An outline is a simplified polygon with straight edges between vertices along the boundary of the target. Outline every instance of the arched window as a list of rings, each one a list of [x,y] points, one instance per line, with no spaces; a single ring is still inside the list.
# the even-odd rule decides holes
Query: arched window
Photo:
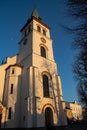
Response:
[[[43,75],[43,89],[44,97],[49,97],[49,80],[47,75]]]
[[[37,31],[40,32],[41,32],[41,29],[38,25],[37,27]]]
[[[41,56],[45,58],[46,58],[46,51],[44,47],[42,45],[41,48]]]
[[[43,33],[46,37],[46,32],[43,28]]]

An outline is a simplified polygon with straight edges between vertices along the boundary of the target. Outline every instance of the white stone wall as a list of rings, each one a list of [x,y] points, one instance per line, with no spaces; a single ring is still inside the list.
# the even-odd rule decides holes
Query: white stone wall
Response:
[[[21,61],[21,65],[25,67],[23,67],[22,80],[22,98],[21,96],[23,102],[21,104],[22,111],[21,116],[21,126],[29,127],[33,127],[38,126],[38,127],[43,126],[45,126],[45,110],[48,106],[49,107],[52,109],[53,115],[53,121],[54,125],[60,125],[61,122],[58,120],[60,120],[59,113],[62,106],[61,107],[57,106],[60,104],[60,94],[62,99],[62,88],[61,84],[60,79],[56,77],[57,75],[57,68],[56,64],[54,60],[52,46],[52,41],[50,38],[50,33],[49,29],[37,22],[38,21],[33,20],[33,28],[32,33],[32,37],[31,39],[29,35],[29,40],[25,46],[27,46],[20,51],[19,57],[21,57],[24,59],[22,60],[19,59]],[[51,98],[47,98],[43,97],[43,92],[42,73],[44,72],[46,72],[52,76],[51,86],[50,88],[52,92],[53,93]],[[46,52],[46,58],[41,57],[40,51],[40,47],[42,44],[47,48]],[[44,27],[47,32],[46,31],[46,36],[45,36],[41,33],[37,31],[37,26],[38,24],[41,28],[42,31],[43,27]],[[27,44],[31,44],[32,52],[31,57],[30,59],[28,53],[30,53],[30,51],[25,52],[25,49],[26,48],[26,50],[29,49]],[[44,44],[41,40],[41,36],[42,37],[47,41]],[[23,116],[25,116],[25,121],[23,120]],[[26,97],[26,101],[24,100]],[[27,56],[27,57],[25,56],[26,54]],[[27,111],[26,109],[27,106]],[[31,62],[30,60],[31,58]],[[31,33],[30,34],[31,36]]]
[[[40,26],[41,30],[41,35],[43,32],[42,33],[43,29],[46,31],[46,35],[49,39],[50,37],[50,30],[45,26],[43,25],[45,24],[41,24],[43,23],[36,21],[34,18],[33,21],[33,29],[37,30],[37,26]]]
[[[12,57],[8,57],[5,64],[0,65],[0,100],[2,103],[3,93],[4,88],[5,74],[5,69],[10,65],[12,65],[16,63],[17,61],[17,55],[16,55]]]
[[[24,39],[20,42],[19,47],[19,53],[18,62],[17,60],[18,64],[21,64],[22,61],[22,63],[27,61],[28,63],[28,64],[31,63],[32,63],[32,58],[31,60],[32,52],[32,33],[28,33],[30,34],[25,37],[27,38],[22,38]],[[27,39],[26,44],[24,44],[25,39]],[[29,58],[29,63],[28,61],[28,60],[25,59]]]
[[[1,66],[0,67],[0,75],[2,75],[0,80],[2,81],[1,86],[2,89],[0,93],[1,97],[1,101],[2,99],[3,90],[3,86],[5,87],[4,96],[4,105],[6,106],[5,119],[5,127],[32,127],[36,127],[45,126],[45,111],[47,107],[51,108],[53,115],[53,124],[55,125],[62,125],[66,124],[65,118],[64,118],[63,107],[61,103],[63,99],[62,94],[62,87],[60,78],[57,71],[57,66],[55,62],[53,54],[52,41],[50,38],[50,31],[48,27],[34,19],[33,20],[30,24],[32,24],[32,31],[24,37],[22,39],[20,42],[19,47],[19,55],[14,57],[10,58],[7,59],[7,63]],[[50,93],[50,97],[47,97],[47,98],[43,96],[43,87],[42,74],[44,73],[48,74],[49,80],[49,85],[50,83],[49,89]],[[44,46],[46,50],[46,58],[41,57],[40,46]],[[8,113],[9,107],[12,107],[12,112],[11,119],[8,119]],[[14,89],[13,94],[10,94],[11,84],[14,84]],[[37,32],[37,28],[38,24],[41,28],[41,32]],[[14,75],[11,74],[12,68],[15,68],[15,72]],[[46,36],[42,35],[43,28],[46,32]],[[5,77],[5,68],[6,70],[6,81],[4,81]],[[25,45],[24,43],[25,39],[27,39],[27,43]],[[41,38],[45,38],[45,42],[42,41]],[[61,117],[65,119],[61,122],[61,120],[60,122]],[[29,28],[27,26],[25,29]],[[15,65],[18,64],[19,66]]]
[[[82,106],[76,103],[70,103],[70,108],[72,109],[73,117],[75,120],[81,120],[83,118],[82,115]]]
[[[21,93],[20,95],[21,91],[21,76],[22,68],[18,66],[14,65],[15,66],[11,66],[8,68],[7,68],[6,72],[7,70],[5,84],[4,96],[4,100],[3,104],[4,104],[6,109],[5,114],[5,118],[6,116],[5,121],[5,127],[8,128],[10,127],[11,128],[15,127],[14,128],[19,126],[21,111],[20,106],[20,101],[21,103],[20,99],[21,101],[20,97]],[[8,119],[9,111],[9,110],[10,106],[12,110],[11,113],[11,119]],[[13,84],[13,91],[11,94],[11,84]],[[12,74],[12,70],[14,67],[14,74]]]

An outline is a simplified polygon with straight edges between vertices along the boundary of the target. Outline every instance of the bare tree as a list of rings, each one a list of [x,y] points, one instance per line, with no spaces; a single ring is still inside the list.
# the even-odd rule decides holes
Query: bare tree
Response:
[[[75,59],[73,66],[73,70],[75,77],[77,80],[77,89],[79,100],[83,106],[87,107],[87,0],[67,0],[67,4],[69,8],[69,12],[71,16],[78,20],[78,24],[77,25],[72,28],[74,29],[72,29],[75,35],[75,38],[73,44],[74,49],[77,49],[78,50]]]

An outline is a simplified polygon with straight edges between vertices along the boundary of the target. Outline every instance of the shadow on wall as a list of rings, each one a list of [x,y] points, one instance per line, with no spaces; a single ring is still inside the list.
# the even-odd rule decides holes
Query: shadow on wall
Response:
[[[35,127],[37,123],[36,124],[37,120],[37,116],[39,120],[40,118],[41,120],[41,116],[42,112],[41,114],[35,112],[38,112],[35,110],[37,110],[35,90],[35,83],[34,85],[36,78],[34,74],[33,72],[31,79],[32,78],[33,83],[32,86],[33,92],[31,96],[33,97],[33,101],[32,99],[31,102],[27,99],[26,101],[26,97],[29,97],[30,93],[28,92],[30,91],[29,80],[28,78],[31,78],[29,77],[29,73],[28,69],[25,69],[25,67],[22,71],[22,75],[19,75],[18,78],[17,83],[14,90],[13,89],[13,94],[9,94],[9,98],[11,95],[12,101],[11,99],[12,103],[11,102],[12,106],[12,109],[10,110],[9,111],[9,106],[6,106],[8,109],[6,109],[5,118],[4,128],[11,126],[16,127],[16,128],[20,126],[22,127],[26,127],[28,125],[27,122],[29,119],[29,123],[30,121],[32,125],[32,119],[33,121],[33,126]],[[38,75],[38,77],[40,76],[39,80],[40,79],[42,79],[42,74],[46,74],[47,74],[49,82],[50,83],[48,87],[51,88],[53,94],[54,104],[53,102],[57,116],[57,117],[60,121],[59,117],[61,117],[60,113],[61,112],[58,113],[58,108],[60,112],[60,110],[60,108],[62,108],[63,107],[59,104],[61,103],[60,100],[60,93],[58,81],[56,81],[57,76],[56,67],[53,72],[52,70],[51,72],[51,68],[53,71],[53,66],[51,66],[50,62],[49,64],[45,62],[42,62],[42,67],[43,65],[46,71],[44,72],[46,73],[43,73],[43,72]],[[47,124],[49,123],[48,120],[51,120],[52,122],[52,113],[51,115],[51,119],[50,116],[50,110],[45,109],[47,110],[47,113],[44,113],[45,119],[46,117]],[[8,115],[10,111],[11,119],[8,119]],[[40,81],[42,85],[44,85],[42,80]],[[56,89],[53,87],[57,85],[58,86]],[[47,118],[46,114],[49,115],[48,118]],[[43,90],[41,91],[45,91],[44,88],[42,88]],[[49,94],[49,97],[47,97],[51,99]],[[35,114],[32,113],[34,112]],[[44,123],[45,125],[45,120]],[[55,77],[55,81],[54,79]],[[33,104],[33,106],[31,105]],[[30,119],[29,117],[30,115]],[[28,76],[25,76],[26,75]],[[44,99],[44,96],[43,97]],[[32,104],[31,103],[32,101]],[[33,108],[33,111],[32,109]],[[57,123],[58,125],[58,122]]]

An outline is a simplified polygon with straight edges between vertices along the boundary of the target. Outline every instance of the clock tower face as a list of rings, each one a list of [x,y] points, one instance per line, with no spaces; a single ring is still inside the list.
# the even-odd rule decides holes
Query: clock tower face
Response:
[[[42,37],[39,39],[44,43],[46,43],[46,40]]]

